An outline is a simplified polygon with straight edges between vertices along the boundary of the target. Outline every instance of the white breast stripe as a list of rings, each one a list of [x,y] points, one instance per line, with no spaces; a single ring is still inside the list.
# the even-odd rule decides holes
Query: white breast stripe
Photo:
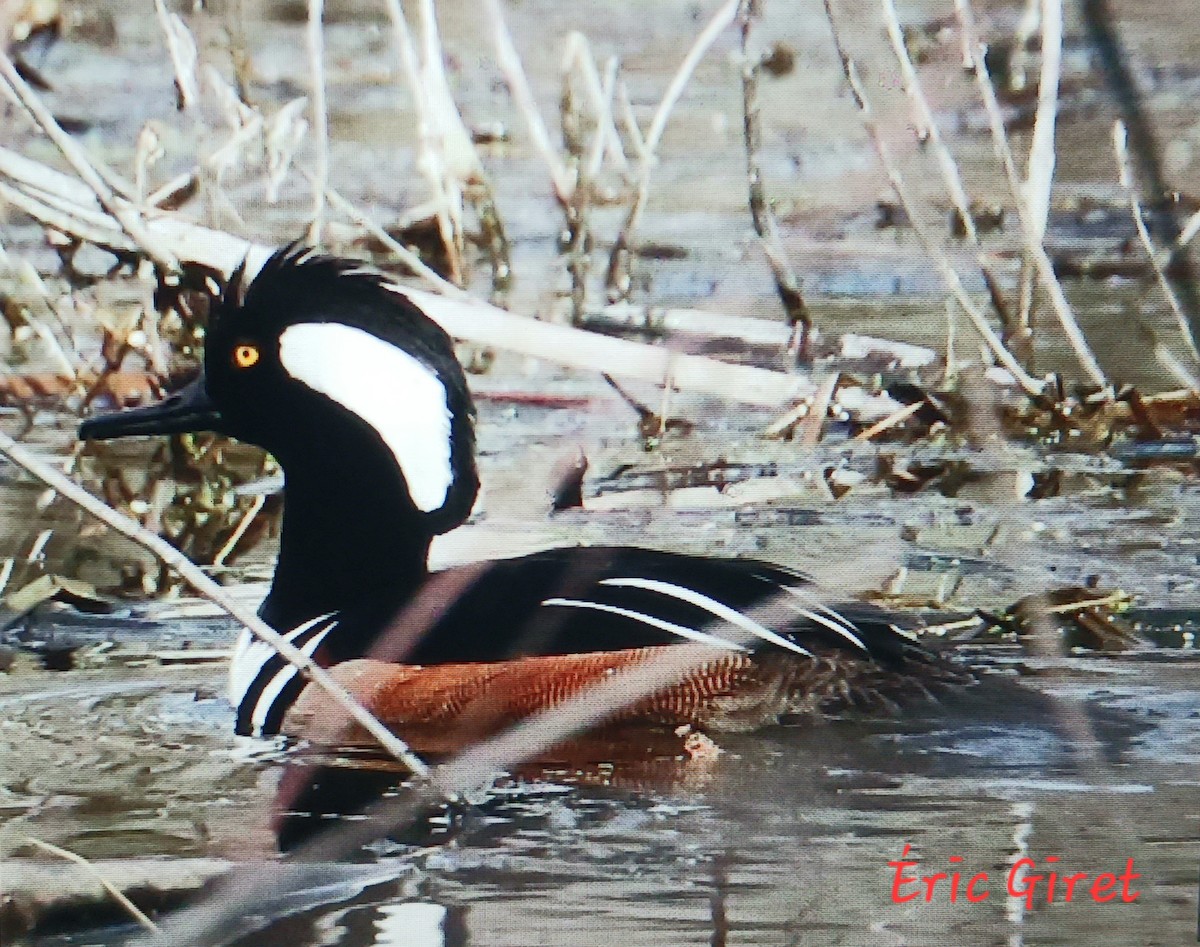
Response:
[[[859,636],[855,633],[857,629],[842,616],[825,606],[804,590],[783,585],[783,590],[798,598],[804,598],[826,614],[822,615],[798,605],[794,606],[798,614],[837,633],[848,640],[856,647],[869,654],[869,650]]]
[[[901,636],[915,643],[920,643],[920,637],[912,631],[901,627],[895,624],[889,624],[889,627],[895,632]]]
[[[660,593],[695,605],[757,637],[783,648],[808,657],[813,657],[812,653],[755,621],[748,616],[695,590],[661,581],[637,578],[603,579],[599,584],[608,586],[637,588]]]
[[[721,638],[693,629],[682,626],[648,615],[620,607],[599,603],[558,598],[553,598],[542,601],[542,606],[559,606],[581,608],[604,612],[632,619],[692,641],[726,650],[746,651],[744,647]]]
[[[349,409],[374,428],[394,456],[404,476],[414,503],[422,512],[431,512],[443,506],[453,479],[451,460],[451,417],[446,390],[436,373],[409,353],[361,329],[338,323],[304,323],[287,327],[280,336],[280,360],[289,375]]]
[[[376,936],[371,947],[444,947],[446,943],[444,927],[448,911],[443,905],[425,902],[386,903],[378,907],[375,922]]]
[[[293,665],[287,664],[275,675],[264,689],[255,705],[251,719],[252,731],[255,735],[261,734],[266,718],[282,691],[299,672]],[[315,635],[299,649],[310,658],[337,623],[333,621],[329,627]]]
[[[268,661],[276,657],[277,653],[272,646],[255,638],[249,631],[243,629],[236,643],[229,670],[229,694],[231,703],[235,708],[240,704],[251,686]],[[305,622],[282,636],[289,641],[294,642],[295,638],[332,616],[332,612],[317,617]]]

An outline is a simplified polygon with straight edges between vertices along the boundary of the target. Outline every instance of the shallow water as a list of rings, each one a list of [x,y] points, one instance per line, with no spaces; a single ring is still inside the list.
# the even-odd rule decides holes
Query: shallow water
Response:
[[[295,889],[284,904],[261,899],[237,943],[591,944],[621,936],[632,943],[944,943],[948,932],[960,943],[1180,943],[1190,936],[1195,919],[1196,772],[1200,701],[1195,689],[1196,655],[1162,650],[1112,659],[1059,659],[1036,663],[1024,681],[1025,695],[978,696],[867,724],[844,721],[813,731],[783,730],[722,740],[726,753],[712,762],[666,765],[630,781],[620,765],[606,773],[610,786],[580,785],[570,772],[548,770],[535,784],[496,789],[457,814],[449,828],[442,813],[363,854],[350,867],[324,869],[321,886]],[[5,726],[63,735],[81,718],[105,734],[93,753],[39,739],[40,764],[13,780],[39,811],[15,815],[21,831],[54,838],[89,857],[122,854],[220,855],[240,861],[265,856],[273,845],[265,826],[274,766],[249,763],[229,738],[231,714],[212,697],[219,673],[153,668],[145,687],[129,680],[108,692],[77,672],[4,699]],[[1060,872],[1121,873],[1133,858],[1137,900],[1099,905],[1087,898],[1044,904],[1045,880],[1031,906],[1004,893],[1009,870],[1021,856]],[[940,871],[987,872],[974,890],[993,892],[980,903],[952,902],[943,886],[930,902],[893,903],[894,868],[908,845],[922,875]],[[116,944],[131,932],[122,928],[39,938],[38,944]],[[444,907],[443,937],[416,937],[416,903]],[[973,656],[1002,666],[1013,658],[992,647]]]
[[[1004,645],[960,646],[961,657],[1019,674],[1025,694],[913,709],[902,717],[720,739],[725,753],[710,763],[605,772],[609,787],[554,769],[480,796],[469,810],[423,818],[395,841],[288,883],[288,899],[259,902],[227,941],[243,944],[793,944],[1177,944],[1195,933],[1200,841],[1196,797],[1200,703],[1194,642],[1200,574],[1200,499],[1193,468],[1135,470],[1131,460],[1010,448],[969,459],[981,475],[951,496],[860,487],[836,502],[818,484],[826,467],[872,470],[878,448],[849,449],[835,429],[816,451],[756,438],[770,416],[682,398],[674,409],[700,426],[647,455],[633,436],[633,415],[599,380],[502,359],[494,375],[532,389],[553,384],[587,402],[561,411],[484,403],[480,425],[486,514],[439,545],[443,564],[567,542],[624,542],[725,555],[751,554],[807,569],[835,586],[907,596],[909,603],[945,599],[951,614],[1002,607],[1046,583],[1117,587],[1135,595],[1154,646],[1121,655],[1021,658]],[[20,840],[30,834],[94,859],[223,857],[257,875],[277,856],[271,813],[284,763],[277,752],[233,738],[221,657],[233,634],[224,620],[180,619],[178,606],[156,604],[101,618],[40,611],[32,630],[69,636],[76,668],[52,673],[26,652],[0,681],[0,843],[10,858],[43,858]],[[787,248],[823,333],[849,329],[941,347],[946,336],[939,282],[910,231],[876,231],[876,201],[887,189],[841,82],[819,5],[769,4],[763,40],[782,39],[798,51],[799,69],[763,86],[765,166]],[[640,235],[673,251],[639,265],[641,299],[774,319],[779,310],[746,217],[734,33],[728,34],[700,68],[669,129]],[[328,4],[334,184],[384,220],[424,196],[412,159],[413,129],[376,7],[348,0]],[[194,132],[174,115],[169,69],[152,14],[110,1],[93,6],[116,17],[115,45],[75,33],[46,58],[56,112],[92,122],[85,143],[123,169],[141,123],[154,118],[171,131],[161,179],[192,161]],[[561,219],[492,62],[475,3],[439,6],[455,91],[469,122],[504,121],[513,140],[485,154],[513,246],[517,310],[561,315],[566,276],[554,246]],[[713,4],[591,4],[587,10],[538,0],[505,8],[546,115],[556,110],[561,41],[569,29],[585,30],[600,57],[618,53],[643,123]],[[1077,201],[1100,196],[1121,210],[1108,146],[1110,117],[1072,23],[1051,246],[1112,257],[1133,232],[1120,212],[1087,217]],[[1200,189],[1194,109],[1200,41],[1190,3],[1116,4],[1180,190]],[[1137,318],[1170,341],[1170,316],[1147,282],[1112,280],[1066,286],[1102,362],[1117,380],[1168,387],[1130,327]],[[131,549],[79,534],[79,519],[58,505],[38,511],[39,492],[1,469],[2,550],[21,556],[41,530],[53,527],[44,565],[110,579]],[[982,119],[948,42],[921,73],[973,192],[984,203],[1004,199]],[[261,103],[270,111],[306,91],[302,4],[246,5]],[[871,2],[846,3],[851,40],[914,185],[944,221],[946,206],[913,143]],[[1063,873],[1138,872],[1136,901],[1098,904],[1080,890],[1071,904],[1006,896],[1007,871],[1023,856]],[[210,221],[266,240],[294,237],[310,205],[301,184],[270,208],[255,178],[229,175],[247,230],[212,208]],[[987,900],[892,901],[893,867],[908,845],[920,872],[987,872]],[[549,517],[544,512],[549,467],[579,445],[587,447],[589,508]],[[110,914],[51,918],[31,944],[123,944],[135,931]],[[273,553],[268,541],[229,576],[246,602],[256,602]],[[1066,470],[1067,486],[1051,500],[1018,500],[1016,485],[1053,467]],[[54,271],[37,231],[14,217],[4,244]],[[33,440],[52,454],[69,449],[73,419],[43,417]],[[1049,326],[1037,336],[1042,368],[1075,369],[1066,346]],[[719,493],[694,472],[720,458],[740,469]],[[207,49],[223,50],[217,3],[195,22]],[[1011,278],[1017,227],[987,239]],[[906,23],[946,15],[947,3],[901,3]],[[14,128],[5,141],[49,159],[49,146]],[[1010,28],[1019,11],[995,2],[982,12]],[[602,241],[616,232],[616,212],[597,216]],[[128,304],[137,291],[117,283],[111,305]]]

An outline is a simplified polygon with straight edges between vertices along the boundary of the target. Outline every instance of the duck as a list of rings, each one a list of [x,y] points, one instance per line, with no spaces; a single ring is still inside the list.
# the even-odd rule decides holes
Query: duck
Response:
[[[274,577],[260,609],[261,618],[333,674],[378,718],[417,749],[442,750],[457,737],[486,735],[550,707],[607,677],[689,642],[712,654],[677,680],[615,712],[607,723],[708,733],[829,719],[858,712],[891,712],[909,698],[975,682],[963,664],[925,645],[899,615],[865,601],[828,595],[798,570],[756,559],[696,555],[632,546],[573,546],[431,572],[430,543],[469,519],[479,494],[473,400],[451,338],[383,272],[293,243],[276,251],[253,277],[243,261],[211,303],[202,368],[194,380],[156,403],[90,417],[79,428],[83,440],[213,432],[261,447],[275,457],[284,474],[282,523]],[[229,668],[237,734],[264,738],[280,734],[328,740],[346,732],[322,694],[271,648],[242,631]]]

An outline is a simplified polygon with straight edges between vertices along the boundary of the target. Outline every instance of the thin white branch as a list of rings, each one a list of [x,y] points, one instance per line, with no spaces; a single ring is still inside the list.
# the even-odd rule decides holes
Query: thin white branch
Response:
[[[616,168],[624,169],[629,165],[613,117],[613,95],[606,92],[589,43],[583,33],[573,32],[568,36],[563,65],[564,74],[575,68],[583,80],[584,88],[603,134],[605,152]],[[606,73],[611,69],[615,74],[617,59],[611,56],[606,66]]]
[[[7,54],[0,48],[0,77],[25,108],[104,207],[121,225],[129,235],[154,262],[162,272],[178,271],[178,263],[148,231],[142,218],[135,207],[117,197],[103,179],[82,147],[70,136],[65,133],[50,112],[18,73],[14,64]]]
[[[324,0],[308,0],[308,15],[306,37],[312,88],[312,121],[315,134],[316,162],[312,217],[308,236],[312,243],[319,245],[321,241],[325,206],[325,192],[329,179],[329,124],[324,56],[324,33],[323,18]]]
[[[66,860],[70,861],[84,868],[104,889],[116,901],[129,913],[140,926],[151,932],[159,932],[159,927],[122,892],[112,884],[96,866],[78,854],[32,836],[25,836],[24,841]]]
[[[1081,330],[1054,271],[1052,263],[1038,234],[1025,199],[1025,189],[1018,173],[1008,141],[1001,112],[979,42],[976,38],[973,15],[969,0],[954,0],[966,48],[972,57],[972,67],[989,122],[995,150],[1000,160],[1009,183],[1025,243],[1025,249],[1036,270],[1041,285],[1049,298],[1069,343],[1086,374],[1101,388],[1109,386],[1106,377]]]
[[[893,0],[881,0],[885,23],[895,56],[900,66],[903,86],[915,112],[919,127],[925,130],[928,142],[943,178],[945,186],[962,222],[967,238],[972,245],[979,246],[979,240],[968,198],[955,160],[945,143],[930,106],[924,94],[907,49]]]
[[[1126,193],[1135,227],[1140,241],[1146,253],[1152,270],[1178,325],[1185,344],[1195,364],[1200,364],[1200,353],[1193,338],[1187,317],[1180,302],[1159,262],[1151,236],[1145,224],[1141,204],[1134,185],[1127,145],[1127,131],[1124,123],[1118,119],[1113,126],[1113,142],[1117,162],[1119,183]]]
[[[530,86],[522,63],[505,20],[498,0],[482,0],[491,26],[499,65],[519,110],[522,114],[535,148],[546,164],[557,200],[564,206],[569,205],[575,186],[575,181],[551,143],[550,137]]]
[[[1024,190],[1033,238],[1040,244],[1044,241],[1047,227],[1055,168],[1055,131],[1058,103],[1058,94],[1062,65],[1063,27],[1063,11],[1062,0],[1041,0],[1041,58],[1038,98]]]
[[[1032,394],[1039,393],[1044,386],[1042,382],[1031,377],[1020,365],[992,329],[983,313],[966,291],[957,273],[942,248],[929,232],[919,216],[902,175],[891,154],[874,119],[873,111],[862,87],[854,61],[843,48],[831,0],[823,0],[839,56],[854,99],[866,128],[894,191],[908,214],[912,228],[938,270],[947,288],[967,314],[977,331],[999,362],[1014,376],[1025,391]]]
[[[645,148],[651,155],[655,155],[673,110],[700,62],[722,32],[734,23],[741,0],[726,0],[693,43],[676,72],[657,109],[645,138]]]
[[[328,694],[332,700],[418,778],[427,779],[431,770],[405,744],[365,709],[319,665],[259,618],[236,603],[229,593],[205,574],[177,549],[90,494],[65,475],[5,433],[0,431],[0,453],[113,530],[139,544],[176,572],[198,593],[221,608],[259,639],[273,647],[280,656]]]
[[[452,277],[461,273],[459,242],[454,221],[462,219],[455,207],[456,202],[448,187],[444,143],[439,133],[440,125],[431,94],[422,75],[422,67],[413,37],[399,0],[384,0],[391,21],[393,37],[417,118],[418,158],[417,164],[428,184],[434,200],[434,211],[442,241],[450,261]]]
[[[198,55],[195,41],[183,20],[176,14],[170,13],[166,8],[164,0],[154,0],[157,18],[164,35],[167,47],[174,69],[176,85],[179,93],[181,107],[186,110],[192,106],[199,98],[197,73]]]

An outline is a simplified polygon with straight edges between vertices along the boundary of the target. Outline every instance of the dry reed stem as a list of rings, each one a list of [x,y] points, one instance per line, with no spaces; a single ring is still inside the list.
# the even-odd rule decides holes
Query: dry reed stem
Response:
[[[445,71],[445,58],[433,0],[419,0],[422,46],[421,76],[433,124],[432,130],[438,152],[447,212],[451,225],[454,243],[450,255],[450,274],[453,282],[462,283],[465,279],[465,227],[463,221],[464,183],[469,181],[484,182],[483,166],[453,97]]]
[[[19,74],[7,53],[0,49],[0,79],[21,102],[26,110],[104,207],[121,225],[125,231],[162,272],[175,272],[179,270],[178,262],[147,229],[136,208],[116,196],[82,148],[72,137],[65,133],[51,113]]]
[[[254,497],[250,506],[239,520],[235,528],[225,543],[213,558],[211,565],[216,568],[224,565],[225,561],[233,551],[265,504],[267,496],[260,494]]]
[[[644,140],[645,150],[652,155],[656,155],[672,113],[701,61],[721,33],[734,22],[740,0],[728,0],[712,18],[690,47],[662,98]]]
[[[924,131],[924,139],[932,150],[948,193],[961,221],[967,238],[972,245],[978,246],[980,242],[967,196],[956,161],[946,145],[920,82],[906,45],[893,0],[881,0],[884,21],[894,54],[900,67],[902,83],[915,115],[919,128]]]
[[[176,572],[199,594],[222,609],[259,639],[270,645],[284,659],[314,684],[320,687],[354,720],[417,778],[426,779],[430,771],[426,764],[389,730],[364,708],[321,667],[258,617],[244,610],[230,595],[175,548],[131,519],[91,495],[50,464],[39,458],[4,432],[0,432],[0,453],[90,515],[147,550],[166,566]]]
[[[420,63],[412,35],[399,0],[384,0],[392,26],[393,36],[417,117],[418,157],[417,163],[433,194],[435,213],[441,239],[451,265],[451,273],[461,273],[461,262],[457,259],[459,243],[451,216],[451,199],[447,191],[444,170],[444,158],[436,136],[436,121],[421,73]]]
[[[640,161],[645,162],[648,154],[645,143],[645,139],[634,113],[627,87],[623,80],[619,80],[617,87],[617,98],[620,106],[622,123]],[[1196,216],[1200,219],[1200,211]]]
[[[1048,223],[1056,157],[1054,145],[1059,83],[1061,76],[1063,33],[1063,12],[1061,0],[1030,0],[1017,33],[1015,45],[1017,51],[1023,51],[1031,35],[1027,31],[1037,29],[1040,21],[1042,58],[1039,79],[1037,104],[1023,192],[1031,217],[1031,227],[1039,243],[1044,243]],[[1023,329],[1029,330],[1035,300],[1034,287],[1036,272],[1035,262],[1027,257],[1023,262],[1020,283],[1019,321]]]
[[[138,246],[121,231],[97,228],[83,221],[35,199],[0,181],[0,198],[50,228],[86,241],[106,249],[124,252],[133,252]]]
[[[827,418],[830,405],[840,379],[840,373],[835,371],[831,373],[820,383],[812,401],[811,411],[799,421],[799,445],[803,447],[815,447],[819,444],[823,427]]]
[[[752,35],[755,24],[761,16],[761,0],[742,0],[738,7],[737,18],[740,24],[741,80],[743,96],[743,138],[745,149],[749,207],[755,229],[771,269],[777,292],[782,303],[787,321],[797,335],[794,348],[800,357],[807,358],[812,327],[812,320],[800,289],[800,284],[786,257],[775,216],[767,197],[759,156],[762,142],[761,119],[757,98],[761,59],[752,52]]]
[[[995,151],[1005,171],[1025,243],[1025,252],[1032,261],[1042,287],[1048,296],[1070,345],[1086,374],[1099,388],[1108,388],[1108,382],[1083,333],[1064,294],[1042,240],[1038,237],[1008,140],[1003,118],[977,36],[969,0],[954,0],[966,50],[970,52],[972,67],[988,119]]]
[[[592,371],[619,371],[620,375],[659,383],[672,365],[676,386],[683,391],[711,394],[737,402],[773,407],[813,392],[813,384],[802,376],[723,362],[703,356],[668,353],[658,346],[646,345],[515,315],[472,297],[452,298],[415,289],[397,288],[457,338]],[[270,247],[254,244],[230,234],[195,224],[166,211],[149,222],[154,235],[183,259],[230,273],[246,259],[248,272],[255,273],[273,251]],[[80,198],[79,182],[62,173],[23,158],[24,177],[36,177],[42,187],[67,201]],[[119,243],[121,232],[115,220],[106,231],[97,234],[99,245]],[[11,153],[0,146],[0,174]],[[88,210],[97,210],[95,197],[85,191]],[[38,206],[30,206],[35,218],[42,219]]]
[[[771,422],[761,431],[760,436],[764,438],[779,438],[788,434],[812,409],[811,399],[803,399]]]
[[[673,77],[654,115],[648,133],[639,140],[640,130],[622,83],[622,105],[626,124],[639,132],[634,138],[639,157],[638,186],[632,203],[611,250],[606,275],[606,285],[617,298],[627,298],[631,289],[628,271],[628,260],[636,229],[648,196],[651,171],[657,160],[657,150],[674,108],[699,64],[722,32],[735,22],[741,0],[726,0],[692,44]]]
[[[1155,346],[1155,356],[1160,365],[1170,373],[1180,383],[1192,391],[1200,393],[1200,378],[1180,362],[1177,357],[1160,343]]]
[[[1037,104],[1028,160],[1024,192],[1025,200],[1030,216],[1031,230],[1038,242],[1044,241],[1048,222],[1056,159],[1055,148],[1055,131],[1062,64],[1063,30],[1063,0],[1041,0],[1041,63]]]
[[[312,215],[308,235],[309,241],[317,246],[321,245],[326,202],[325,191],[329,180],[330,164],[329,122],[326,79],[324,61],[324,27],[323,22],[324,0],[308,0],[307,13],[306,43],[311,83],[312,106],[311,110],[315,141],[316,163]]]
[[[900,66],[902,83],[913,110],[918,127],[925,131],[924,140],[931,150],[949,196],[963,228],[966,239],[977,250],[976,259],[988,289],[993,308],[1000,319],[1004,330],[1002,341],[1010,342],[1013,335],[1020,335],[1020,326],[1025,324],[1015,322],[999,288],[1000,284],[981,249],[981,242],[970,207],[969,201],[956,160],[944,140],[907,49],[893,0],[881,0],[885,23],[894,54]]]
[[[607,156],[615,167],[622,170],[628,168],[628,162],[614,118],[614,93],[606,90],[607,79],[602,80],[588,40],[582,33],[573,32],[568,35],[563,65],[564,71],[575,68],[583,80],[584,88],[597,119],[598,127],[602,129],[603,147],[603,156]],[[610,68],[615,76],[619,60],[611,56],[606,66],[606,74]]]
[[[332,187],[327,187],[325,192],[328,202],[380,241],[405,266],[440,292],[453,296],[467,297],[466,291],[442,277],[421,260],[419,256],[396,240],[364,211],[358,208]],[[301,168],[301,173],[313,180],[313,175],[307,169]]]
[[[653,331],[662,334],[704,338],[731,338],[753,345],[780,347],[786,345],[790,334],[788,328],[775,320],[732,315],[706,310],[675,308],[661,308],[624,302],[607,305],[590,315],[600,324],[607,326],[617,325],[633,330]]]
[[[1200,231],[1200,211],[1197,211],[1188,218],[1172,248],[1172,253],[1176,253],[1180,251],[1190,243]]]
[[[1124,122],[1117,120],[1113,126],[1113,141],[1120,185],[1125,191],[1130,206],[1131,214],[1139,239],[1147,255],[1149,263],[1166,300],[1178,324],[1184,343],[1195,364],[1200,364],[1200,357],[1187,317],[1177,296],[1167,277],[1158,257],[1150,234],[1145,224],[1141,203],[1133,182],[1131,165],[1127,144],[1127,132]]]
[[[831,0],[823,0],[837,51],[855,103],[894,191],[909,217],[912,228],[939,272],[947,288],[967,314],[975,328],[996,358],[1016,379],[1019,385],[1029,394],[1039,394],[1045,383],[1031,377],[1022,367],[991,328],[986,318],[965,290],[960,278],[940,245],[932,236],[916,212],[915,202],[911,198],[902,175],[892,157],[873,116],[873,112],[859,80],[855,63],[843,46]]]
[[[556,199],[564,208],[569,205],[576,182],[552,145],[549,134],[540,112],[498,0],[483,0],[483,5],[491,25],[499,66],[515,102],[524,120],[535,149],[547,167]]]
[[[887,417],[882,419],[861,432],[853,440],[864,442],[869,441],[879,434],[899,424],[919,411],[924,406],[924,401],[918,401],[903,407]]]
[[[154,0],[155,11],[173,66],[180,108],[184,110],[189,109],[199,98],[198,83],[196,71],[198,56],[195,40],[180,17],[167,11],[164,0]]]
[[[23,836],[24,841],[59,857],[79,865],[89,872],[111,897],[141,926],[146,930],[153,933],[159,932],[160,928],[123,893],[115,886],[89,861],[76,853],[32,836]]]

